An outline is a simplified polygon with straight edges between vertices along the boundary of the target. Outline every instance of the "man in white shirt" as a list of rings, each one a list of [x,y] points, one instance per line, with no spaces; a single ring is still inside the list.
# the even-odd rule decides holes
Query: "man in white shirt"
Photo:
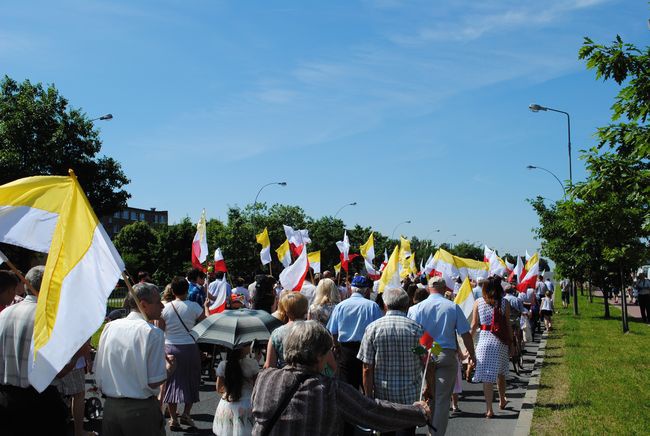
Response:
[[[133,286],[141,307],[141,313],[132,297],[128,296],[131,313],[125,318],[109,322],[105,327],[101,335],[95,362],[95,373],[98,386],[107,397],[104,408],[102,435],[144,436],[165,435],[165,422],[156,396],[160,385],[167,379],[168,372],[173,371],[175,362],[165,356],[163,331],[146,321],[159,319],[163,309],[158,288],[149,282]]]

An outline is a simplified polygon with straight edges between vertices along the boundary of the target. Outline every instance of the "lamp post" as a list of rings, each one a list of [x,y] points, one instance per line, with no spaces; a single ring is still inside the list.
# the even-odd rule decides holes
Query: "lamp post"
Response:
[[[440,231],[440,229],[435,229],[433,230],[426,235],[424,239],[427,240],[431,234],[432,235],[434,233],[439,233]]]
[[[405,224],[410,224],[411,222],[411,220],[408,220],[401,222],[396,225],[393,230],[391,235],[391,239],[393,239],[394,235],[395,232],[400,225]]]
[[[334,216],[335,219],[341,211],[343,209],[348,206],[356,206],[357,204],[357,202],[353,202],[344,205],[338,209]]]
[[[113,119],[113,115],[109,113],[110,114],[106,114],[97,118],[91,119],[90,122],[93,122],[99,120],[105,121]]]
[[[537,104],[530,104],[529,109],[533,112],[546,111],[550,111],[563,114],[567,116],[568,139],[568,147],[569,169],[569,176],[570,186],[572,186],[572,169],[571,146],[571,133],[570,116],[568,112],[563,111],[547,107],[542,106]]]
[[[561,187],[563,191],[564,195],[565,198],[566,196],[566,190],[563,183],[561,181],[554,173],[547,169],[542,167],[532,165],[528,165],[526,168],[530,170],[535,169],[543,170],[551,175],[557,180]]]
[[[254,205],[254,207],[257,203],[258,198],[260,194],[265,187],[273,185],[286,186],[287,184],[287,182],[272,182],[265,185],[264,185],[259,189],[255,198]]]

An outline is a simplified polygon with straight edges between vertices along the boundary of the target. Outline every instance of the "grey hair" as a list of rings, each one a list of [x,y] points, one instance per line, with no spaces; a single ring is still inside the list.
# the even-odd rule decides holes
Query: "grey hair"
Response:
[[[133,290],[139,300],[142,301],[143,300],[149,303],[153,303],[156,295],[160,294],[159,288],[155,285],[151,283],[139,283],[133,286]],[[132,310],[137,310],[137,305],[133,297],[129,294],[127,298],[128,302],[128,307]]]
[[[25,276],[26,281],[31,284],[34,289],[38,292],[40,292],[40,290],[44,273],[45,267],[44,265],[39,265],[30,269]],[[26,290],[30,295],[32,294],[28,286]]]
[[[310,321],[295,321],[283,342],[284,354],[284,360],[291,365],[296,365],[298,364],[310,366],[318,363],[319,358],[323,356],[332,348],[333,342],[331,335],[325,327],[317,321],[312,320]]]
[[[396,310],[407,311],[409,304],[409,298],[407,293],[403,289],[399,288],[390,288],[385,290],[383,294],[383,301],[386,306],[389,310]]]

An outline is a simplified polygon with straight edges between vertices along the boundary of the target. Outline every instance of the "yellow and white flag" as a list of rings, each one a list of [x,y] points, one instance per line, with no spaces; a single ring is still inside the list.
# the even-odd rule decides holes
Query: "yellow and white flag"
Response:
[[[48,254],[37,304],[28,370],[30,384],[40,392],[47,388],[58,372],[65,366],[75,353],[101,325],[104,320],[107,300],[124,269],[123,262],[92,209],[74,174],[71,170],[69,176],[38,176],[21,179],[0,186],[0,241]]]
[[[373,261],[375,257],[374,242],[374,233],[371,233],[366,243],[360,246],[360,252],[363,257],[371,262]]]
[[[392,253],[384,270],[383,270],[378,289],[378,293],[383,293],[385,289],[393,288],[393,287],[397,288],[401,286],[400,280],[399,265],[400,265],[399,261],[400,251],[399,246],[395,246],[394,250]]]
[[[461,308],[466,318],[468,318],[471,316],[475,299],[472,288],[470,282],[469,277],[465,277],[465,278],[454,300],[454,303],[458,304]]]
[[[309,265],[313,270],[315,274],[317,274],[321,272],[321,254],[320,250],[310,253],[308,253],[308,257]]]
[[[289,240],[287,239],[284,243],[279,246],[276,250],[277,255],[279,260],[286,269],[290,265],[292,260],[291,257],[291,252]]]
[[[455,278],[460,277],[462,281],[467,277],[475,280],[480,277],[487,278],[489,267],[487,263],[480,261],[455,256],[443,249],[439,249],[435,254],[431,265],[432,269],[431,274],[443,277],[448,288],[454,290]]]
[[[267,228],[265,228],[262,232],[256,235],[256,242],[262,246],[262,248],[260,251],[260,257],[262,265],[266,265],[272,261],[271,257],[270,248],[270,240]]]
[[[335,274],[339,275],[341,268],[341,262],[337,263],[339,264],[334,265]]]

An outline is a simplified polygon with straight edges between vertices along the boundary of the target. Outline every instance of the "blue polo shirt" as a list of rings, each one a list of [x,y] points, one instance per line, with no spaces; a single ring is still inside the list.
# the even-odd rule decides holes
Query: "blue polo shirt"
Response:
[[[409,313],[409,318],[422,325],[426,332],[444,349],[456,349],[456,333],[461,335],[469,331],[470,326],[460,306],[436,293],[432,293],[427,299],[417,305],[415,310]]]
[[[334,335],[338,335],[338,341],[343,343],[350,342],[360,342],[363,337],[366,328],[369,324],[383,316],[383,314],[378,305],[374,302],[365,298],[362,294],[355,292],[347,299],[336,305],[331,315],[327,325],[328,330]]]
[[[203,288],[197,284],[193,282],[189,282],[188,296],[188,300],[195,302],[200,305],[199,306],[203,307],[206,297],[205,292]]]

